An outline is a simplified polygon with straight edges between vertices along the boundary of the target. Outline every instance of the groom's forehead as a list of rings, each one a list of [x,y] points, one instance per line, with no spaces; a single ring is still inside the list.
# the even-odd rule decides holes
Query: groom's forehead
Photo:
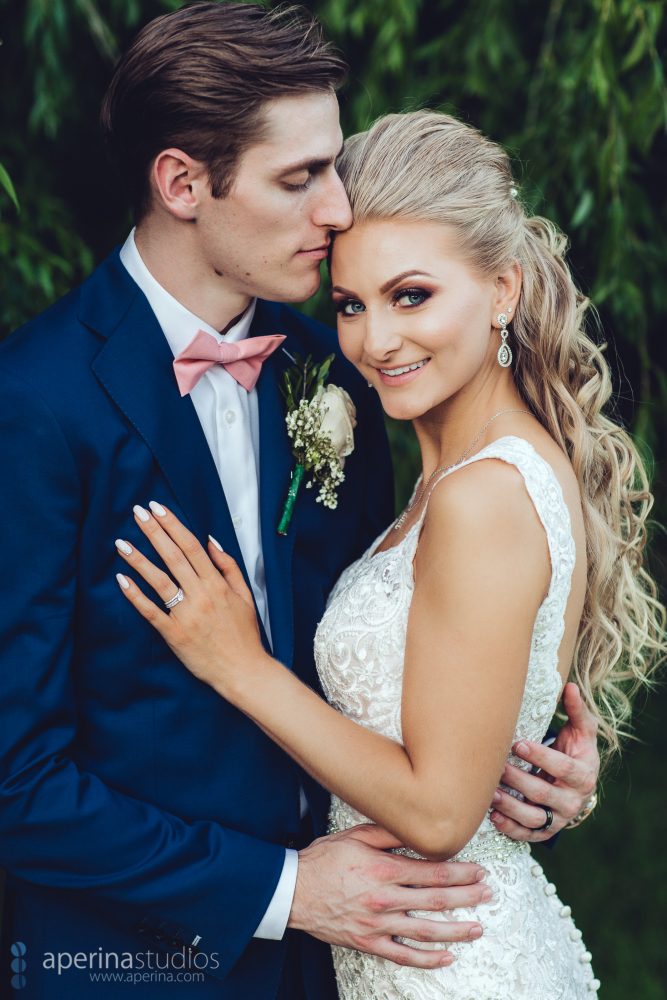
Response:
[[[336,95],[331,92],[313,92],[305,94],[280,97],[264,103],[260,116],[260,127],[257,142],[248,148],[248,152],[254,152],[256,157],[265,157],[272,167],[282,172],[293,172],[313,166],[321,168],[333,162],[341,151],[343,140],[339,119],[339,109]]]

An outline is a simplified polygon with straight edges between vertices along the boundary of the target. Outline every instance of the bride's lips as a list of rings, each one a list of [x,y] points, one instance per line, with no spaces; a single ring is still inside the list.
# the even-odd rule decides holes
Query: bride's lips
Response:
[[[426,368],[431,358],[426,358],[420,368],[409,371],[399,375],[385,375],[380,368],[376,369],[381,382],[385,385],[392,387],[402,385],[412,381]],[[408,366],[394,366],[398,368]],[[391,369],[385,369],[390,371]]]

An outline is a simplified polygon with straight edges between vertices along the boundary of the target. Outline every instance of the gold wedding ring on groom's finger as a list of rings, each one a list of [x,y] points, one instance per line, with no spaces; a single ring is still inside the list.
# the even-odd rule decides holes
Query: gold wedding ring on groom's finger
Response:
[[[169,610],[171,609],[184,600],[184,594],[183,590],[179,587],[175,595],[169,600],[164,602],[165,608]]]

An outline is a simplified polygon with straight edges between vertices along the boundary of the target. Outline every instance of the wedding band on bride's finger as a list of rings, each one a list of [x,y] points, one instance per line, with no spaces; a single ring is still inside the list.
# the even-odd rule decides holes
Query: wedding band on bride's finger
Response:
[[[165,608],[169,610],[176,606],[176,605],[184,600],[184,594],[183,590],[179,587],[176,594],[169,600],[164,602]]]
[[[535,832],[540,832],[544,831],[549,830],[553,823],[554,817],[553,811],[549,808],[541,805],[539,808],[542,808],[546,815],[546,819],[543,825],[537,828],[535,828]]]

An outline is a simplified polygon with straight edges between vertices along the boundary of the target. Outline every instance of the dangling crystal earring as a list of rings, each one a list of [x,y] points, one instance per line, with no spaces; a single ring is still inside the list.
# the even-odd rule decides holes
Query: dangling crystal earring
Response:
[[[509,334],[507,328],[508,318],[507,314],[503,312],[498,315],[497,320],[501,327],[500,333],[502,341],[497,353],[497,357],[498,363],[501,367],[506,368],[510,367],[513,359],[512,352],[507,342]]]

